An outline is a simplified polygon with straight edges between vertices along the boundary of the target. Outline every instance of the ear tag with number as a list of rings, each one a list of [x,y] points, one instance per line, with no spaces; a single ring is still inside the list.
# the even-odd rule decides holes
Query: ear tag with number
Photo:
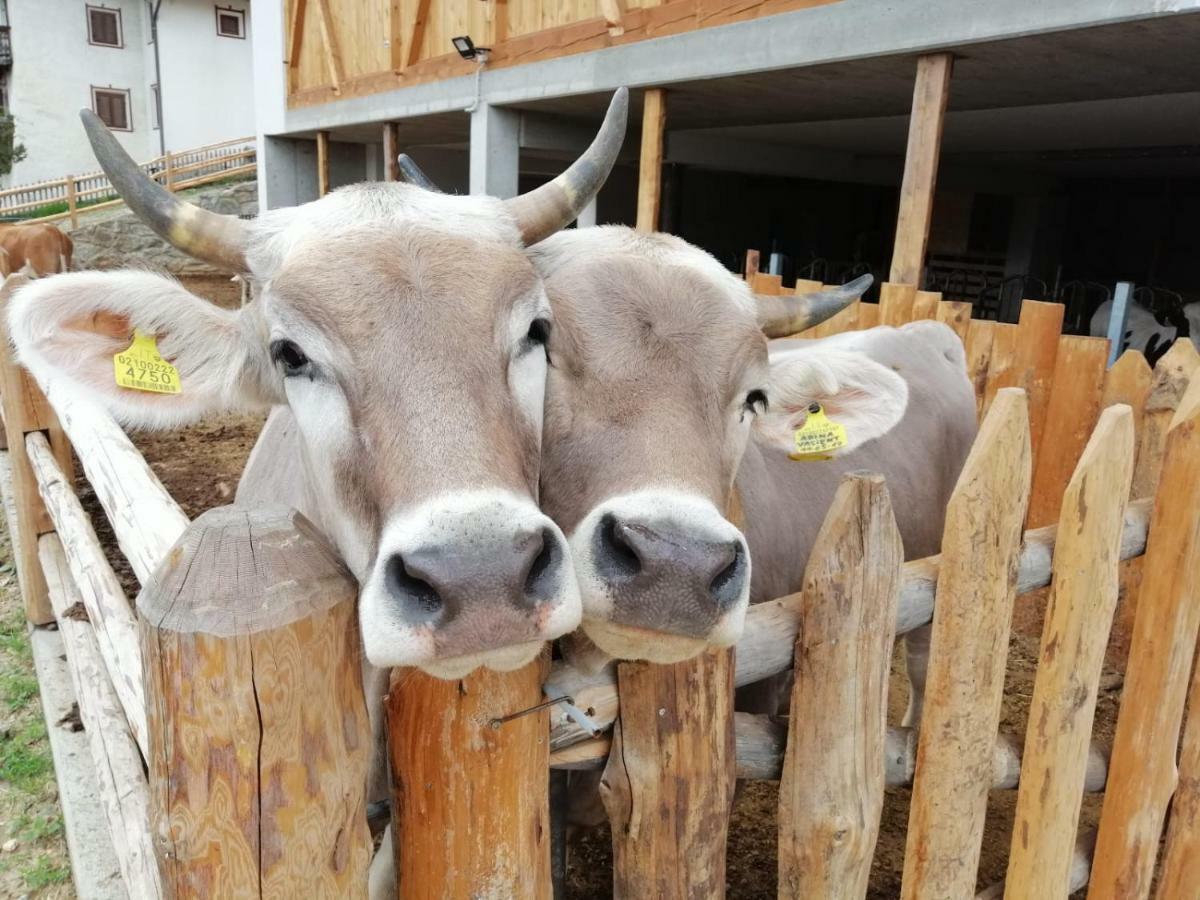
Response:
[[[788,455],[790,459],[800,461],[815,461],[832,459],[831,452],[845,447],[849,444],[845,426],[829,420],[820,404],[814,403],[809,407],[809,414],[803,426],[794,431],[794,452]]]
[[[133,341],[129,348],[113,357],[116,385],[125,388],[167,394],[177,394],[182,392],[178,369],[159,355],[155,337],[135,329]]]

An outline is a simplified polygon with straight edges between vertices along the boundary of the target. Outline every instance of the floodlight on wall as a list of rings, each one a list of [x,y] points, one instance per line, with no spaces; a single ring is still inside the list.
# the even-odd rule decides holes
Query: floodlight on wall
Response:
[[[465,60],[471,60],[478,59],[485,61],[490,48],[476,46],[470,36],[465,35],[452,37],[452,42],[459,55]]]

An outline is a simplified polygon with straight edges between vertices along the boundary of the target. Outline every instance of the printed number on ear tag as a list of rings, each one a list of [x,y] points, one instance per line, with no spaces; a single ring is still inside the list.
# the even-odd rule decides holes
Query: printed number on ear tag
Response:
[[[113,357],[116,384],[123,388],[167,394],[177,394],[182,392],[178,369],[159,355],[155,336],[135,330],[133,342],[129,348]]]
[[[794,431],[794,452],[788,455],[790,459],[799,461],[832,460],[831,452],[845,447],[849,444],[845,426],[829,420],[820,404],[813,403],[809,408],[809,414],[803,426]]]

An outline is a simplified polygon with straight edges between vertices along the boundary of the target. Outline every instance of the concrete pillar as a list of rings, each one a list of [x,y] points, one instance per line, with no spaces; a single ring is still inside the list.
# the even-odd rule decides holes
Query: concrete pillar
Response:
[[[470,141],[470,194],[475,195],[488,195],[504,199],[516,196],[518,191],[520,115],[514,110],[481,103],[471,114]]]
[[[581,211],[577,220],[577,227],[581,228],[586,227],[594,227],[597,222],[597,199],[593,198]]]
[[[258,174],[259,208],[263,210],[294,206],[315,199],[317,195],[315,145],[314,141],[265,136],[260,139],[258,150]]]

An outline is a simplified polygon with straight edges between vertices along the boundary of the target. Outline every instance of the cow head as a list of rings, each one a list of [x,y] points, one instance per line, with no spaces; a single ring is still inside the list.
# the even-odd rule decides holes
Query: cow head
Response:
[[[143,272],[81,273],[46,279],[19,291],[12,305],[9,324],[23,362],[39,376],[62,380],[94,397],[130,426],[167,428],[219,410],[287,404],[295,416],[313,504],[325,514],[328,533],[361,583],[360,618],[367,657],[378,666],[415,665],[442,677],[459,677],[479,665],[508,670],[531,660],[545,640],[572,630],[580,619],[579,596],[564,535],[536,506],[550,306],[524,250],[568,224],[592,198],[611,169],[623,136],[628,96],[617,93],[597,139],[585,154],[554,182],[513,200],[436,195],[401,183],[350,186],[300,207],[270,211],[249,223],[186,204],[145,177],[93,115],[83,117],[100,163],[130,207],[165,239],[194,256],[243,274],[254,286],[254,302],[237,311],[218,310],[169,279]],[[179,369],[182,394],[159,394],[117,387],[112,357],[130,346],[135,330],[155,337],[159,352]]]
[[[750,439],[769,453],[789,453],[814,401],[848,431],[846,452],[892,428],[903,412],[908,390],[897,374],[856,353],[815,348],[768,359],[766,335],[785,335],[803,330],[845,307],[871,284],[869,276],[845,287],[803,297],[754,298],[745,285],[704,252],[670,236],[609,227],[564,232],[530,252],[544,280],[557,323],[551,337],[544,434],[541,506],[570,536],[582,592],[584,631],[611,656],[666,662],[682,660],[711,645],[730,645],[739,637],[748,602],[751,564],[743,534],[726,516],[737,469]]]

